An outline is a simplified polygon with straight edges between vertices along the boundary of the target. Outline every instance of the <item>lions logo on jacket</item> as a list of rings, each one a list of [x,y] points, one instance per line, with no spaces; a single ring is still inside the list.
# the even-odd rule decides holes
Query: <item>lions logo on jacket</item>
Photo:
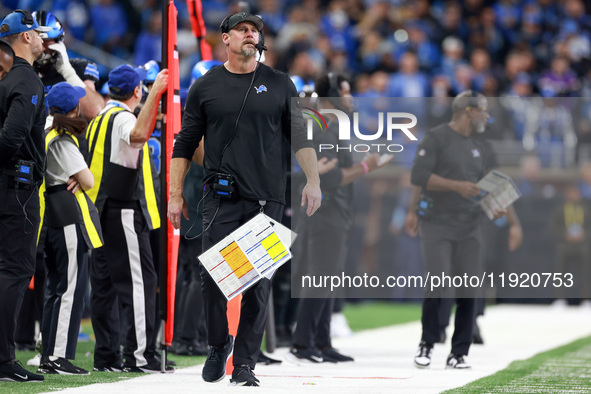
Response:
[[[256,90],[257,94],[263,92],[267,92],[267,89],[265,85],[261,85],[258,87],[254,86],[255,90]]]

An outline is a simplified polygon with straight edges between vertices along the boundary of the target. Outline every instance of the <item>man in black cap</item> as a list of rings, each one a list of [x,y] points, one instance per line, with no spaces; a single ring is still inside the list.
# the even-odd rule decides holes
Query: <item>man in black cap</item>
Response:
[[[176,141],[171,166],[171,186],[169,206],[169,217],[174,227],[179,229],[181,212],[187,217],[187,207],[183,195],[183,183],[194,153],[203,137],[205,142],[204,175],[203,181],[205,185],[203,250],[207,250],[234,230],[262,211],[275,220],[281,221],[284,206],[287,174],[287,162],[282,154],[281,144],[283,137],[289,141],[307,178],[307,183],[303,190],[302,205],[308,203],[307,215],[312,215],[320,205],[321,197],[315,150],[307,139],[300,107],[291,105],[292,97],[297,97],[297,90],[287,75],[257,62],[256,53],[265,49],[260,39],[264,21],[258,17],[243,12],[225,18],[221,24],[222,39],[227,48],[228,62],[211,69],[193,84],[188,94],[182,129]],[[263,335],[270,289],[270,279],[262,279],[243,293],[239,325],[236,340],[229,334],[226,313],[226,299],[206,270],[202,267],[202,285],[208,328],[208,342],[211,348],[202,372],[203,379],[208,382],[219,382],[225,377],[227,360],[234,349],[232,384],[258,387],[259,381],[252,371],[255,367]],[[217,180],[227,179],[236,188],[227,199],[212,191],[212,185]]]
[[[40,214],[38,186],[42,183],[45,153],[43,135],[46,111],[45,110],[43,85],[31,65],[42,53],[42,40],[38,34],[46,29],[39,26],[29,12],[18,10],[6,16],[0,24],[0,36],[6,40],[0,47],[2,53],[0,57],[1,75],[6,75],[0,86],[0,240],[0,291],[0,364],[0,381],[13,381],[24,382],[44,380],[42,376],[26,371],[15,359],[15,344],[14,340],[16,317],[21,305],[25,291],[35,269],[35,253]],[[5,74],[12,62],[6,56],[15,56],[11,71]],[[14,53],[10,51],[6,42],[12,46]]]

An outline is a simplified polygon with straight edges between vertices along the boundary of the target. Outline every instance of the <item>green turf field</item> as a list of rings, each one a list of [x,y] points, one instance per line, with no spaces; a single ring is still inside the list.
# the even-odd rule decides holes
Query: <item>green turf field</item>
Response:
[[[421,314],[421,303],[404,303],[382,302],[367,302],[356,304],[347,304],[344,309],[344,313],[351,328],[354,331],[376,328],[399,324],[420,320]]]
[[[91,372],[91,375],[85,376],[45,375],[45,382],[39,383],[30,383],[0,382],[0,393],[16,393],[21,394],[36,393],[59,390],[70,387],[74,387],[83,386],[96,383],[108,383],[140,376],[142,374],[130,373],[117,373]],[[93,365],[93,359],[92,355],[94,348],[94,341],[79,342],[77,347],[76,358],[73,362],[73,364],[82,368],[92,371]],[[186,367],[196,365],[204,362],[205,357],[195,357],[170,355],[169,359],[174,360],[179,367]],[[31,359],[36,353],[34,352],[17,352],[16,359],[21,361],[24,367],[29,370],[35,372],[37,367],[31,367],[26,365],[27,360]],[[82,321],[83,332],[90,334],[93,339],[90,319]]]
[[[591,393],[591,336],[552,350],[538,354],[529,359],[512,362],[508,367],[494,374],[478,380],[462,387],[444,392],[449,394],[456,393]]]
[[[409,322],[420,318],[420,304],[381,302],[369,302],[357,304],[347,305],[344,311],[352,329],[356,331]],[[97,383],[108,383],[140,376],[139,374],[125,373],[108,373],[92,372],[90,376],[79,376],[45,375],[45,383],[26,383],[0,382],[0,392],[25,394],[30,393],[37,393]],[[92,370],[93,364],[94,341],[78,342],[76,358],[73,362],[75,365],[88,370]],[[176,356],[170,354],[169,359],[174,360],[181,368],[200,364],[204,362],[205,357]],[[25,362],[35,356],[35,352],[17,352],[16,358],[21,361],[24,367],[31,371],[36,371],[36,367],[27,367]],[[93,337],[92,328],[88,319],[82,322],[83,331]]]

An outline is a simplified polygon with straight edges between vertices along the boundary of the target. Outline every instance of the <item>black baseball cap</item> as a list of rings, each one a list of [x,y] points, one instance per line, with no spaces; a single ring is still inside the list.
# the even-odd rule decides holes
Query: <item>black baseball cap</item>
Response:
[[[220,25],[220,29],[222,33],[227,33],[237,25],[242,22],[248,22],[252,23],[256,26],[257,30],[261,31],[264,26],[263,20],[259,17],[255,15],[250,14],[243,12],[229,16],[225,18]]]

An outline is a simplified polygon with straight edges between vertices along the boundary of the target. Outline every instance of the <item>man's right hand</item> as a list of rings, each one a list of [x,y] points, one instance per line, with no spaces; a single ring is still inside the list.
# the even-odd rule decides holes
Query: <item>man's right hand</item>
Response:
[[[167,87],[168,83],[168,78],[169,74],[168,69],[162,69],[157,75],[154,83],[152,87],[152,91],[155,91],[156,94],[160,95],[164,93]]]
[[[456,181],[455,191],[464,197],[469,198],[471,198],[480,195],[481,191],[481,189],[475,184],[471,182],[465,181]]]
[[[181,212],[185,218],[185,219],[189,220],[188,207],[186,201],[183,196],[177,197],[171,196],[169,200],[168,207],[168,217],[171,223],[175,229],[179,229],[181,225]]]

